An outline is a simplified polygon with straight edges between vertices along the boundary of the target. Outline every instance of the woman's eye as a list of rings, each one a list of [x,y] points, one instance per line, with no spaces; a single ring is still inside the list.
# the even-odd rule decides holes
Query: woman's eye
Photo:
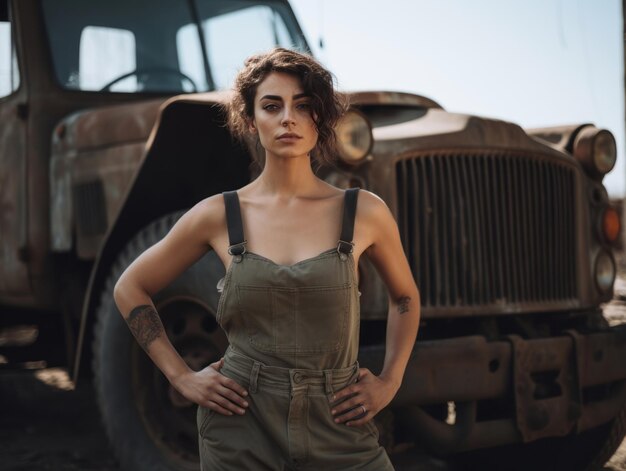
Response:
[[[311,107],[310,103],[303,103],[298,105],[300,109],[307,109],[307,110],[311,108]]]
[[[263,109],[270,111],[276,110],[278,108],[277,105],[273,104],[268,104],[263,107]]]

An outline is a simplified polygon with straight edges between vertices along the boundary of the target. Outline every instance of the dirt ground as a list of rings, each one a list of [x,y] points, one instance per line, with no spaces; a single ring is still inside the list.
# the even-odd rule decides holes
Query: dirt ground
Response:
[[[116,471],[120,469],[108,444],[99,417],[92,386],[89,382],[79,383],[75,390],[71,390],[67,372],[59,369],[45,369],[0,374],[0,470],[23,471],[51,470],[58,471],[80,470],[85,471]],[[612,324],[626,322],[626,266],[620,264],[620,278],[616,281],[614,301],[603,307]],[[396,462],[398,471],[407,470],[453,471],[446,464],[437,460],[423,458],[418,464],[407,459]],[[626,439],[614,456],[604,467],[604,471],[626,471]]]
[[[63,471],[76,470],[111,471],[119,469],[107,442],[98,414],[91,383],[81,383],[74,391],[67,390],[69,382],[66,371],[55,369],[21,372],[0,375],[0,469],[16,471],[55,470]]]

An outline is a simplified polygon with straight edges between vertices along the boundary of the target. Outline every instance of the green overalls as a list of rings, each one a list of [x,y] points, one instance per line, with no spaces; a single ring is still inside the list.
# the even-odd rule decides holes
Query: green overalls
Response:
[[[227,334],[230,345],[225,354],[221,373],[235,380],[249,391],[249,405],[244,415],[226,416],[201,406],[197,409],[201,470],[364,470],[379,471],[394,470],[385,451],[378,443],[378,431],[372,420],[360,427],[334,423],[330,405],[333,392],[357,381],[360,308],[352,241],[357,199],[359,187],[345,191],[342,232],[338,246],[289,266],[277,264],[262,256],[246,250],[237,191],[224,192],[230,246],[229,251],[233,258],[224,278],[216,319]]]

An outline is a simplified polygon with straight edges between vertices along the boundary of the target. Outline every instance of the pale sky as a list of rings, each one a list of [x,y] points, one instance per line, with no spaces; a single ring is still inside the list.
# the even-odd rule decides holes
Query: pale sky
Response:
[[[385,0],[290,0],[315,55],[335,74],[341,90],[389,90],[411,92],[432,98],[448,110],[507,120],[528,128],[589,122],[611,131],[617,139],[618,158],[615,168],[603,180],[612,198],[626,196],[623,42],[621,0]],[[319,39],[323,37],[324,47],[319,47]]]

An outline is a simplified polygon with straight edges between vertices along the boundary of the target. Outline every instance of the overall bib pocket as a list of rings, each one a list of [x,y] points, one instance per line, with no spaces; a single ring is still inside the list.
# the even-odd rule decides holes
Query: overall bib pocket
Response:
[[[240,314],[245,327],[250,345],[261,352],[279,354],[302,355],[322,354],[336,352],[345,346],[345,338],[348,324],[351,283],[346,283],[341,285],[324,286],[286,287],[238,285],[237,292]]]

